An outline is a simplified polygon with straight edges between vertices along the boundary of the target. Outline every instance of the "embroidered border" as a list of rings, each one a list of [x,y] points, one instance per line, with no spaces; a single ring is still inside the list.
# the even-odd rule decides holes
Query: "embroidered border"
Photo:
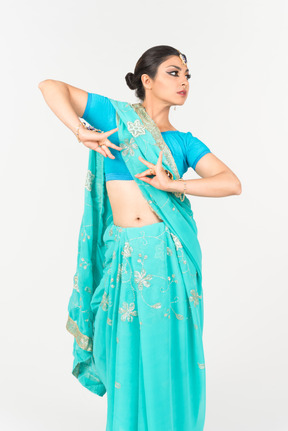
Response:
[[[149,131],[155,140],[156,144],[163,152],[167,160],[173,171],[175,178],[179,180],[180,176],[177,167],[171,152],[169,148],[165,142],[160,131],[158,127],[151,117],[147,113],[144,107],[139,103],[131,104],[131,105],[141,119],[143,123],[145,128]]]
[[[145,128],[150,132],[155,141],[155,145],[156,145],[162,150],[166,158],[168,163],[172,170],[174,175],[174,179],[179,179],[180,177],[175,161],[171,152],[169,148],[165,142],[161,133],[158,127],[151,117],[150,117],[141,103],[135,103],[130,105],[141,119],[143,123]],[[173,192],[174,195],[179,198],[184,194],[180,192]]]
[[[77,322],[73,321],[69,315],[68,318],[66,325],[66,328],[70,334],[71,333],[74,336],[76,341],[80,348],[87,351],[93,351],[93,340],[89,337],[81,333],[78,327]]]

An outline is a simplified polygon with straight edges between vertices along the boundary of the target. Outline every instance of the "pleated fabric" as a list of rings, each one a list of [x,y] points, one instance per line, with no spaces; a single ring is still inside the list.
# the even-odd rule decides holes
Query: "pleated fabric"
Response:
[[[93,357],[97,373],[107,390],[107,431],[203,431],[204,426],[206,402],[206,383],[203,344],[200,327],[203,310],[203,293],[197,279],[198,275],[195,266],[187,258],[183,247],[179,239],[163,221],[140,227],[120,227],[111,222],[107,227],[103,236],[105,247],[105,261],[103,275],[92,297],[91,308],[95,316],[93,330]]]

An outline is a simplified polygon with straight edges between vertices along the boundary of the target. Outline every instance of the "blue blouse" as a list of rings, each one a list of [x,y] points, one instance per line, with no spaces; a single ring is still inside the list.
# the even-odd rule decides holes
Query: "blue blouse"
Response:
[[[212,151],[200,140],[193,136],[191,132],[170,131],[166,131],[161,133],[165,142],[169,148],[175,161],[180,177],[191,167],[195,170],[196,164],[203,156]],[[106,131],[117,128],[116,119],[116,112],[114,107],[108,97],[93,93],[88,93],[88,97],[85,111],[82,118],[94,127]],[[109,147],[109,149],[116,159],[104,158],[104,165],[105,181],[116,180],[134,180],[134,178],[130,173],[122,157],[121,151]],[[110,135],[108,139],[117,146],[120,144],[118,134],[118,130],[114,134]],[[145,170],[144,164],[142,169]]]

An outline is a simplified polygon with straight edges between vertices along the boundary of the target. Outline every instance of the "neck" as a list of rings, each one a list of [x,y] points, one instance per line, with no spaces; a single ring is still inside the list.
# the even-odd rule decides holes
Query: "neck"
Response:
[[[154,102],[153,103],[146,100],[144,102],[139,105],[143,106],[147,113],[152,119],[155,123],[161,132],[169,130],[176,130],[171,124],[169,120],[169,117],[170,105],[163,105],[163,103],[158,103],[158,104]]]

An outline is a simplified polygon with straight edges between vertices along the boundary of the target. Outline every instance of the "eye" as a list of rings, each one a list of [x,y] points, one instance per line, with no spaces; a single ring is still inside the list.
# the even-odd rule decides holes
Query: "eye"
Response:
[[[168,74],[176,73],[177,75],[171,75],[174,76],[178,76],[179,71],[178,73],[178,71],[172,71],[167,73],[170,73]],[[186,74],[187,79],[189,80],[191,78],[191,74]]]

